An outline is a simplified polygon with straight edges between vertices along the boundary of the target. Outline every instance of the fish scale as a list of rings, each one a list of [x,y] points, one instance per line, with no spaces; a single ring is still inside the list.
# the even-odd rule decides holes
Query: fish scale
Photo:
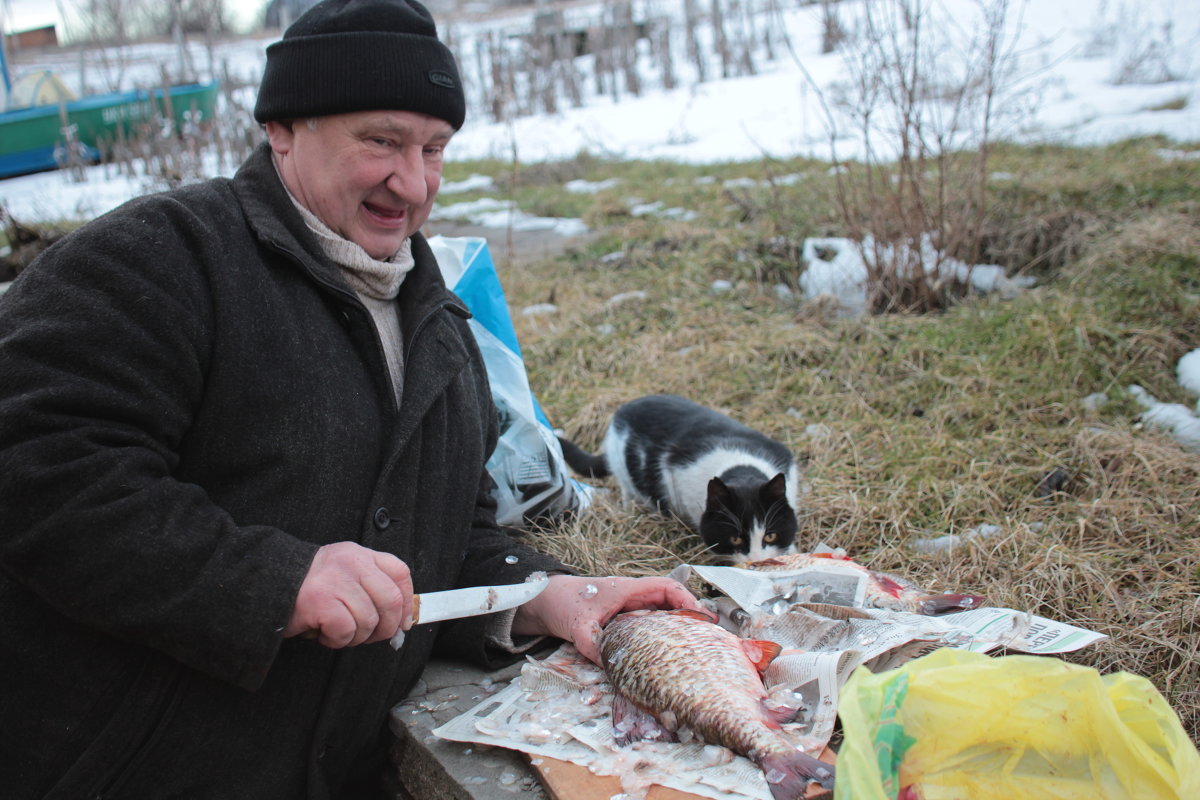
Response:
[[[644,625],[616,625],[605,638],[606,669],[611,680],[636,702],[657,709],[669,709],[677,715],[687,714],[692,721],[690,726],[707,739],[717,739],[739,734],[748,726],[739,722],[738,713],[727,713],[718,703],[732,703],[752,719],[760,715],[756,696],[762,686],[751,663],[737,646],[717,639],[737,639],[734,635],[714,625],[711,631],[697,628],[705,623],[685,617],[663,617],[659,631]],[[666,646],[667,637],[679,637],[678,647]],[[649,660],[658,668],[653,672],[639,668]],[[704,675],[696,675],[696,664],[704,664]],[[737,691],[729,691],[731,684]]]
[[[778,651],[778,646],[745,641],[696,613],[677,611],[640,611],[619,615],[606,626],[601,643],[601,657],[608,679],[618,694],[659,719],[666,711],[708,743],[723,745],[755,762],[765,771],[772,794],[779,800],[802,797],[810,779],[832,787],[833,768],[796,749],[780,732],[779,723],[763,704],[767,693],[760,677],[760,670]]]

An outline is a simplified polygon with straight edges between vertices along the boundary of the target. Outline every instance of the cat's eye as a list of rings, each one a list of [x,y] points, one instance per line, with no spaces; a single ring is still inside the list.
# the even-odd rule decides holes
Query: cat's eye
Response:
[[[769,544],[775,542],[778,537],[777,534],[772,532],[773,533],[766,533],[763,537],[763,542]]]
[[[734,547],[740,547],[744,542],[743,537],[737,536],[731,538],[730,543]]]

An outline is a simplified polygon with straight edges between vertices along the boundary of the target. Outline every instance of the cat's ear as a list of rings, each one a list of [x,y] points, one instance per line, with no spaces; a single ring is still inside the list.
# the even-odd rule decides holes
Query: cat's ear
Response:
[[[765,503],[769,504],[784,500],[786,496],[786,478],[784,473],[780,472],[773,478],[762,486],[760,492],[760,496]]]
[[[714,477],[708,482],[707,493],[707,507],[711,509],[717,507],[729,507],[733,505],[734,501],[734,497],[733,493],[720,478]]]

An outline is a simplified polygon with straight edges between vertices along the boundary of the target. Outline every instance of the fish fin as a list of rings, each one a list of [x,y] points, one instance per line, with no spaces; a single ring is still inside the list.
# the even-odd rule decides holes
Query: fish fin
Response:
[[[803,709],[803,704],[795,706],[785,703],[772,704],[765,697],[761,705],[768,727],[777,728],[794,721]]]
[[[809,782],[816,781],[827,789],[833,789],[836,771],[834,766],[819,760],[800,750],[790,750],[782,752],[774,752],[766,754],[759,763],[766,779],[774,800],[799,800],[805,796]]]
[[[919,598],[917,607],[918,613],[926,615],[937,615],[977,608],[987,600],[983,596],[966,594],[942,594],[940,595],[930,595]]]
[[[683,616],[700,620],[710,623],[714,623],[714,620],[712,616],[693,609],[672,609],[669,613],[679,616]]]
[[[634,741],[650,741],[673,742],[678,741],[675,732],[667,728],[654,713],[641,706],[621,693],[616,693],[613,698],[612,711],[614,741],[620,748]]]
[[[782,649],[781,645],[773,641],[761,640],[743,639],[740,643],[743,651],[761,675],[772,661],[778,656]]]

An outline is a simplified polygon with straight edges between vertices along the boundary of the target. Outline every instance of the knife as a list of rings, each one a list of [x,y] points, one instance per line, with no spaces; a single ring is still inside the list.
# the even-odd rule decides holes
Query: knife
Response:
[[[413,625],[492,613],[517,607],[539,595],[548,586],[549,578],[544,576],[523,583],[507,585],[479,586],[413,595]]]
[[[549,576],[543,576],[518,584],[470,587],[465,588],[418,594],[413,596],[413,626],[452,619],[492,613],[517,607],[539,595],[549,585]],[[403,644],[405,631],[398,631],[391,641],[392,648],[398,649]]]

